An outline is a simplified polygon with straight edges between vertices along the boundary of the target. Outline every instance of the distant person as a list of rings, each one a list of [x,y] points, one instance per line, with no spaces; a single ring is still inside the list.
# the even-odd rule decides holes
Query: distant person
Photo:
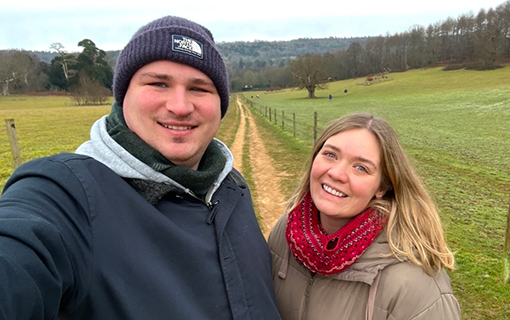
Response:
[[[297,189],[289,201],[286,214],[281,217],[268,238],[273,258],[273,277],[280,313],[283,320],[306,319],[351,320],[355,319],[430,320],[460,320],[459,305],[452,292],[449,277],[443,268],[454,269],[454,257],[446,244],[436,207],[416,174],[395,133],[383,119],[364,113],[358,113],[345,116],[334,121],[325,129],[315,144],[306,170]]]
[[[75,154],[61,154],[28,162],[17,169],[7,183],[0,200],[0,319],[86,319],[90,320],[135,319],[279,319],[271,276],[271,255],[255,216],[249,190],[244,179],[232,166],[233,158],[226,146],[214,137],[228,108],[229,100],[227,69],[208,29],[184,18],[168,16],[153,21],[139,29],[119,55],[115,70],[113,89],[115,101],[109,115],[100,119],[92,126],[90,140],[81,145]]]
[[[344,94],[347,94],[348,92],[348,90],[346,88],[344,91]]]
[[[331,99],[333,98],[331,94],[329,94],[329,98],[328,96],[329,100],[333,100]]]

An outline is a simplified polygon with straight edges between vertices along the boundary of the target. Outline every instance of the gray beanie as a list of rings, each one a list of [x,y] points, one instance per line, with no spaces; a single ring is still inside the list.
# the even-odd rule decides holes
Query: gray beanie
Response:
[[[205,74],[213,81],[221,99],[221,116],[223,117],[227,111],[229,103],[229,86],[227,70],[224,62],[215,44],[211,32],[205,27],[186,19],[173,16],[167,16],[153,21],[139,29],[121,52],[116,63],[113,85],[113,91],[115,100],[118,105],[122,105],[127,90],[132,77],[137,70],[149,63],[160,60],[169,60],[188,65],[199,70]]]

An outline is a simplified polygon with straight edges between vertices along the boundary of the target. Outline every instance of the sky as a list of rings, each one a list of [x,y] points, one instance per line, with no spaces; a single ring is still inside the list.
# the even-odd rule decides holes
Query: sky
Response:
[[[181,16],[201,24],[211,30],[217,42],[249,41],[264,40],[270,41],[306,38],[348,37],[390,35],[407,31],[413,26],[418,25],[425,27],[451,18],[456,19],[461,15],[471,13],[475,15],[482,9],[494,9],[506,1],[502,0],[427,0],[422,3],[406,0],[363,0],[342,1],[338,0],[304,1],[255,0],[251,1],[209,0],[180,1],[176,0],[153,2],[122,0],[89,0],[85,1],[61,0],[16,0],[3,2],[0,6],[0,49],[19,49],[39,51],[51,51],[50,44],[61,43],[66,51],[73,52],[82,51],[76,44],[84,39],[90,39],[102,50],[121,50],[137,30],[146,23],[166,15]]]

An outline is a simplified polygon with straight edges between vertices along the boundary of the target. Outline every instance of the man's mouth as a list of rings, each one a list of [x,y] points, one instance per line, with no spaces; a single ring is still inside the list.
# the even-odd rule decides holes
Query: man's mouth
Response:
[[[180,131],[189,130],[193,128],[192,126],[174,126],[162,124],[160,124],[164,127],[169,129],[176,130]]]

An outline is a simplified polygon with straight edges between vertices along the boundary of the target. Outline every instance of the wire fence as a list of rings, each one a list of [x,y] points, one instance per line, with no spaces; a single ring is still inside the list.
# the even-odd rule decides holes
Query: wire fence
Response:
[[[308,114],[292,112],[288,110],[278,110],[274,107],[270,107],[259,103],[242,95],[239,96],[244,100],[244,102],[269,122],[277,126],[283,131],[298,140],[311,144],[315,141],[322,130],[330,119],[319,119],[318,111],[314,111],[312,116]]]

